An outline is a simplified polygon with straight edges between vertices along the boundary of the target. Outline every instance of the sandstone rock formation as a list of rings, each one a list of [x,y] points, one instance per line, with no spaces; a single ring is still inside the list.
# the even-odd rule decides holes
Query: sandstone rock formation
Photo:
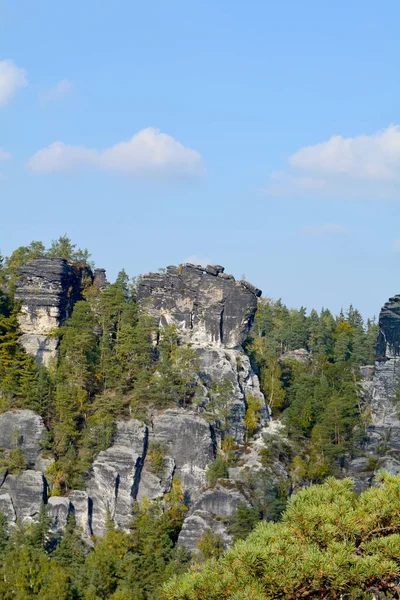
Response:
[[[86,540],[92,535],[104,536],[107,518],[111,518],[119,528],[127,528],[135,502],[146,497],[152,500],[159,498],[170,491],[174,476],[180,480],[189,512],[181,536],[181,543],[194,550],[203,532],[211,528],[220,533],[226,543],[230,541],[224,522],[245,499],[231,484],[229,489],[219,486],[212,490],[207,489],[206,471],[215,459],[220,439],[216,430],[204,417],[202,404],[197,408],[172,408],[153,414],[151,423],[144,424],[134,419],[118,422],[112,446],[96,456],[84,490],[72,490],[66,498],[47,498],[46,462],[41,455],[41,445],[46,434],[46,428],[41,418],[31,411],[11,411],[0,416],[0,447],[12,449],[17,437],[30,468],[19,476],[7,474],[0,484],[0,509],[12,523],[19,519],[33,520],[38,515],[42,501],[46,503],[52,531],[57,532],[64,528],[69,514],[73,512]],[[228,379],[232,385],[230,404],[232,417],[231,434],[240,442],[244,440],[245,426],[246,397],[252,396],[261,400],[261,425],[265,424],[269,417],[257,378],[242,347],[253,321],[260,291],[245,281],[237,281],[220,266],[209,266],[204,269],[193,265],[170,267],[163,273],[145,275],[139,284],[138,299],[143,309],[155,318],[160,327],[170,324],[176,325],[182,342],[189,342],[198,354],[200,363],[199,383],[207,403],[207,391],[214,382]],[[56,353],[56,340],[48,335],[68,318],[75,302],[81,298],[82,278],[93,281],[93,274],[86,269],[74,266],[61,259],[36,259],[21,268],[17,286],[17,297],[22,303],[20,322],[23,335],[20,343],[40,361],[46,364]],[[163,472],[153,472],[148,446],[157,443],[163,452]],[[95,270],[94,283],[101,290],[107,285],[104,270]]]
[[[351,461],[349,468],[350,474],[354,479],[359,492],[372,484],[374,473],[379,469],[385,469],[394,474],[400,473],[400,407],[396,397],[397,391],[400,384],[400,294],[389,299],[380,312],[379,321],[379,330],[375,368],[363,368],[363,385],[364,396],[371,414],[371,424],[368,430],[368,438],[362,446],[361,450],[363,455]]]
[[[142,466],[147,449],[148,437],[147,429],[140,421],[132,420],[125,422],[118,422],[115,440],[112,446],[105,451],[99,453],[92,467],[93,474],[87,487],[88,496],[91,500],[92,509],[90,526],[93,533],[99,537],[105,534],[107,517],[112,519],[120,527],[125,527],[128,523],[132,514],[133,503],[137,496]]]
[[[170,324],[176,325],[183,337],[203,346],[210,344],[230,348],[238,347],[243,343],[247,336],[254,317],[257,305],[257,297],[261,296],[261,291],[245,281],[238,282],[230,275],[226,275],[222,266],[209,266],[205,268],[189,264],[179,267],[169,266],[164,273],[152,273],[144,275],[139,283],[138,298],[147,312],[156,318],[161,327]]]
[[[31,410],[11,410],[0,415],[0,448],[7,450],[11,450],[20,447],[29,466],[32,467],[43,465],[43,460],[41,456],[42,446],[47,430],[41,417]]]
[[[185,520],[179,536],[179,543],[183,545],[186,549],[197,554],[198,550],[197,545],[205,533],[212,531],[220,536],[227,547],[232,541],[231,537],[227,532],[226,526],[224,520],[234,515],[238,506],[242,504],[247,504],[246,500],[242,494],[236,490],[226,488],[218,484],[215,488],[205,491],[194,505]]]
[[[82,281],[86,279],[91,282],[93,277],[89,268],[83,265],[71,265],[66,260],[59,258],[37,258],[20,267],[16,283],[16,300],[21,302],[21,313],[19,319],[19,324],[23,334],[20,340],[26,351],[34,356],[37,361],[47,365],[52,357],[56,356],[57,338],[49,336],[57,327],[61,326],[70,315],[75,302],[81,298]]]
[[[138,299],[144,310],[155,318],[159,326],[175,325],[183,341],[189,342],[199,355],[201,368],[201,379],[206,387],[225,378],[233,384],[232,405],[232,426],[230,432],[238,442],[244,440],[244,419],[246,408],[246,396],[250,395],[261,400],[261,422],[264,423],[269,417],[259,385],[258,378],[252,370],[249,359],[244,353],[241,345],[245,341],[253,322],[257,306],[257,298],[261,295],[261,291],[246,281],[235,281],[232,275],[224,274],[224,268],[218,265],[203,267],[189,264],[178,267],[169,266],[164,273],[151,273],[143,276],[138,286]]]

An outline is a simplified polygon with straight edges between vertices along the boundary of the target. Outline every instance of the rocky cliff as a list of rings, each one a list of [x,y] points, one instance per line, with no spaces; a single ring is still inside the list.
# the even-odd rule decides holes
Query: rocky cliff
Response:
[[[7,453],[18,447],[23,451],[29,469],[19,475],[5,472],[0,482],[0,509],[12,524],[19,519],[31,520],[37,517],[42,502],[46,503],[52,530],[57,531],[65,526],[69,513],[73,511],[87,541],[91,535],[103,536],[108,516],[121,528],[127,527],[135,501],[147,498],[154,500],[169,492],[175,476],[181,483],[189,512],[179,541],[193,551],[202,534],[211,528],[219,532],[227,544],[230,539],[223,522],[246,500],[231,480],[229,487],[218,486],[208,490],[206,471],[215,459],[221,440],[218,430],[205,419],[204,408],[208,400],[208,391],[212,384],[227,378],[233,386],[230,399],[231,421],[230,432],[239,443],[244,441],[246,400],[250,396],[260,400],[260,427],[267,423],[269,416],[257,378],[242,347],[253,322],[260,290],[245,281],[237,281],[220,266],[201,267],[189,264],[178,267],[168,267],[164,272],[142,276],[138,288],[138,301],[143,311],[153,316],[160,328],[172,324],[177,327],[181,343],[189,343],[199,356],[200,368],[198,385],[204,394],[204,403],[192,408],[170,408],[153,414],[150,422],[144,423],[134,419],[118,421],[112,445],[95,457],[85,490],[74,490],[65,497],[49,497],[45,470],[52,462],[41,454],[47,431],[42,419],[30,410],[14,410],[0,415],[0,445]],[[102,289],[108,284],[103,270],[96,270],[94,275],[86,268],[74,266],[61,259],[36,259],[21,268],[17,284],[17,297],[21,303],[20,327],[23,333],[20,343],[39,360],[45,364],[56,355],[56,341],[50,334],[68,318],[76,301],[81,299],[82,278]],[[151,460],[151,448],[155,443],[163,452],[162,469],[154,470]]]
[[[140,281],[138,288],[138,300],[145,311],[154,317],[160,328],[170,324],[176,326],[182,340],[190,343],[199,355],[201,370],[200,376],[206,388],[222,379],[228,379],[234,388],[231,400],[232,423],[230,432],[238,442],[244,440],[244,420],[246,408],[246,396],[252,396],[261,400],[261,422],[265,423],[269,417],[260,388],[258,379],[251,367],[249,359],[243,351],[242,345],[248,335],[253,322],[257,306],[257,300],[262,291],[246,281],[236,281],[233,276],[225,273],[223,267],[218,265],[210,265],[204,268],[198,265],[186,264],[178,267],[170,266],[164,272],[145,274]]]
[[[379,333],[378,337],[375,368],[364,367],[362,384],[364,397],[367,409],[370,414],[370,424],[367,438],[363,443],[361,448],[363,456],[352,461],[350,465],[350,473],[354,478],[360,491],[372,483],[374,475],[378,469],[385,469],[394,474],[400,473],[400,405],[397,396],[400,380],[400,294],[391,298],[382,308],[379,318]]]
[[[93,281],[93,276],[88,266],[69,264],[66,260],[58,258],[37,258],[20,267],[16,283],[16,300],[21,303],[21,310],[19,320],[20,328],[23,334],[20,340],[26,351],[34,356],[37,361],[47,365],[56,354],[57,338],[50,335],[53,331],[63,324],[70,315],[75,302],[81,298],[82,283],[86,280]]]

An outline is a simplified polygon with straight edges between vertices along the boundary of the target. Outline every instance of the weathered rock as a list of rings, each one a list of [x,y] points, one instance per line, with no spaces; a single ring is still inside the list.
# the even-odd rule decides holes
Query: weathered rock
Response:
[[[247,502],[243,495],[236,489],[229,489],[221,485],[217,485],[213,488],[205,491],[196,501],[193,506],[193,512],[200,510],[207,512],[220,519],[231,516],[235,513],[238,506],[242,504],[247,504]]]
[[[9,524],[15,523],[16,519],[16,514],[12,500],[10,495],[8,492],[2,493],[0,489],[0,512],[5,518]]]
[[[68,497],[68,499],[71,505],[71,509],[75,516],[77,526],[82,529],[83,538],[88,538],[92,532],[91,522],[92,516],[92,502],[87,493],[88,492],[77,490],[73,490]]]
[[[191,552],[198,553],[198,544],[204,534],[211,531],[220,536],[226,548],[231,544],[232,539],[227,530],[227,524],[236,511],[238,506],[247,502],[243,495],[235,489],[228,489],[218,484],[215,488],[205,491],[197,500],[194,504],[188,516],[185,520],[179,536],[179,543]]]
[[[200,357],[201,369],[200,376],[206,388],[226,377],[233,385],[231,401],[231,426],[228,433],[234,436],[236,440],[242,442],[245,434],[244,420],[246,411],[246,396],[250,395],[261,400],[261,425],[268,420],[269,414],[260,389],[258,379],[251,367],[249,359],[244,353],[241,347],[249,332],[257,308],[257,298],[262,292],[245,281],[238,282],[230,275],[225,274],[223,267],[216,265],[204,267],[186,264],[180,267],[167,267],[166,272],[145,275],[139,284],[138,298],[144,309],[154,317],[161,327],[170,324],[176,325],[182,341],[189,341]],[[205,400],[207,395],[207,388],[204,392]]]
[[[200,512],[196,512],[186,517],[179,535],[179,543],[189,551],[195,554],[200,553],[197,545],[203,536],[203,535],[212,530],[215,532],[215,528],[213,526],[212,520],[208,514],[204,514]]]
[[[106,277],[106,270],[103,268],[97,268],[94,270],[93,277],[93,285],[99,289],[102,290],[106,288],[109,284],[109,283]]]
[[[124,528],[128,523],[132,514],[133,503],[137,495],[142,467],[147,448],[147,428],[141,423],[135,420],[117,423],[117,433],[113,445],[108,449],[99,453],[93,464],[91,477],[87,487],[88,495],[92,504],[91,515],[91,525],[93,533],[97,536],[104,535],[106,522],[108,515],[120,527]]]
[[[364,397],[369,406],[371,413],[371,425],[368,429],[368,438],[360,449],[367,459],[367,463],[362,471],[357,470],[358,463],[353,460],[348,465],[349,474],[355,479],[357,488],[362,489],[372,482],[374,473],[382,467],[392,473],[400,473],[400,426],[399,409],[396,399],[396,394],[400,381],[400,294],[391,298],[382,308],[379,319],[379,332],[377,346],[377,359],[374,371],[369,367],[364,367],[362,386]]]
[[[239,442],[243,442],[245,435],[245,426],[244,421],[246,410],[246,397],[251,396],[261,400],[260,425],[264,424],[270,416],[264,401],[264,397],[260,389],[258,378],[253,371],[248,356],[236,350],[222,348],[218,347],[206,348],[194,345],[193,347],[198,353],[200,360],[200,376],[206,387],[211,387],[212,383],[226,379],[230,381],[232,385],[231,412],[231,423],[228,434],[232,435]]]
[[[400,355],[400,295],[397,295],[389,299],[389,300],[382,308],[379,318],[379,325],[380,327],[377,344],[377,360],[386,360]]]
[[[47,490],[47,485],[41,472],[34,471],[26,471],[19,475],[8,475],[0,488],[0,495],[8,494],[10,496],[17,520],[32,521],[36,519],[39,513],[41,505],[46,502]]]
[[[215,457],[216,444],[211,427],[201,416],[183,409],[168,409],[154,418],[151,438],[161,443],[166,449],[168,456],[172,457],[175,463],[175,474],[182,484],[186,496],[186,500],[189,504],[198,497],[206,481],[206,467],[213,462]]]
[[[74,303],[81,298],[82,279],[87,279],[91,282],[93,277],[89,268],[85,266],[71,265],[66,260],[59,258],[36,258],[21,266],[19,270],[16,282],[16,299],[21,302],[21,313],[19,317],[20,328],[23,334],[19,340],[29,354],[34,355],[37,361],[46,364],[56,355],[57,342],[56,338],[49,337],[50,333],[62,324],[70,316]]]
[[[49,497],[47,505],[47,516],[51,519],[50,530],[54,533],[58,533],[64,530],[67,524],[68,517],[71,511],[71,504],[69,498],[59,497]]]
[[[220,266],[204,268],[188,264],[178,267],[168,267],[165,273],[151,273],[143,276],[138,287],[138,298],[147,312],[156,318],[160,325],[175,324],[183,337],[190,338],[192,342],[204,345],[211,343],[231,348],[241,345],[246,338],[255,315],[257,298],[262,292],[249,284],[235,281],[231,276],[225,276]]]
[[[145,463],[141,473],[139,488],[137,499],[139,502],[145,498],[152,500],[163,497],[163,495],[171,490],[173,476],[175,471],[175,462],[173,458],[167,455],[163,460],[164,466],[163,471],[160,477],[150,471],[149,466]]]
[[[0,415],[0,448],[11,450],[20,447],[24,454],[26,460],[30,466],[40,466],[41,461],[40,456],[42,449],[41,445],[43,441],[47,431],[42,418],[36,413],[30,410],[12,410]]]

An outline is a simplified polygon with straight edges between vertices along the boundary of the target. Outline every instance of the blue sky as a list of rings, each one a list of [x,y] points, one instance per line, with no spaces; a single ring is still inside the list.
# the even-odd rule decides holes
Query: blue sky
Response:
[[[79,245],[88,247],[97,265],[105,267],[112,279],[121,267],[135,275],[189,259],[219,263],[239,278],[244,274],[268,296],[282,299],[291,306],[328,307],[335,311],[354,303],[367,317],[378,313],[383,301],[400,290],[400,93],[398,29],[400,6],[396,0],[323,3],[315,1],[182,1],[74,0],[64,1],[0,0],[0,248],[4,254],[37,238],[47,243],[65,232]]]

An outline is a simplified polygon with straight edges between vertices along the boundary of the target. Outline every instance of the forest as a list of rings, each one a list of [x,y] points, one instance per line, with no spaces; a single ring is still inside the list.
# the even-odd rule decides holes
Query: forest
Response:
[[[360,455],[370,416],[363,402],[360,384],[362,366],[373,364],[378,327],[376,320],[366,320],[353,305],[336,316],[328,310],[289,309],[281,300],[261,298],[252,331],[243,349],[250,358],[273,418],[283,424],[285,435],[268,438],[261,452],[263,469],[242,482],[242,492],[248,500],[230,520],[229,528],[236,545],[225,554],[218,535],[203,536],[196,556],[191,556],[176,541],[187,509],[178,479],[162,501],[137,503],[127,532],[118,530],[110,520],[104,539],[93,539],[92,548],[84,544],[72,514],[64,534],[51,535],[44,506],[37,523],[30,526],[20,522],[12,531],[0,516],[0,597],[5,599],[116,600],[231,598],[238,600],[265,598],[338,597],[361,598],[374,584],[392,594],[400,563],[399,478],[382,476],[381,485],[356,496],[349,481],[343,478],[348,459]],[[20,265],[39,256],[62,257],[73,263],[91,262],[89,251],[77,248],[65,234],[47,248],[37,241],[14,251],[9,257],[0,257],[0,412],[16,408],[30,408],[42,416],[49,432],[42,451],[53,460],[47,472],[50,496],[67,496],[71,489],[84,489],[94,457],[111,444],[117,419],[134,417],[146,422],[153,411],[177,406],[203,410],[205,418],[221,431],[222,448],[207,473],[210,488],[240,460],[240,451],[228,434],[229,382],[223,380],[211,389],[207,408],[198,408],[199,360],[191,345],[180,342],[176,329],[170,325],[158,331],[153,319],[142,311],[136,301],[136,281],[121,270],[115,282],[101,290],[88,283],[82,291],[83,300],[77,302],[68,321],[53,334],[59,338],[58,357],[47,367],[37,364],[19,345],[18,315],[20,308],[13,295]],[[19,446],[1,453],[0,466],[2,473],[18,474],[28,468]],[[259,405],[249,396],[246,415],[246,446],[257,431]],[[271,467],[276,460],[284,464],[290,478],[271,482]],[[154,470],[162,454],[162,448],[152,447]],[[296,359],[295,350],[302,350],[302,360]]]

